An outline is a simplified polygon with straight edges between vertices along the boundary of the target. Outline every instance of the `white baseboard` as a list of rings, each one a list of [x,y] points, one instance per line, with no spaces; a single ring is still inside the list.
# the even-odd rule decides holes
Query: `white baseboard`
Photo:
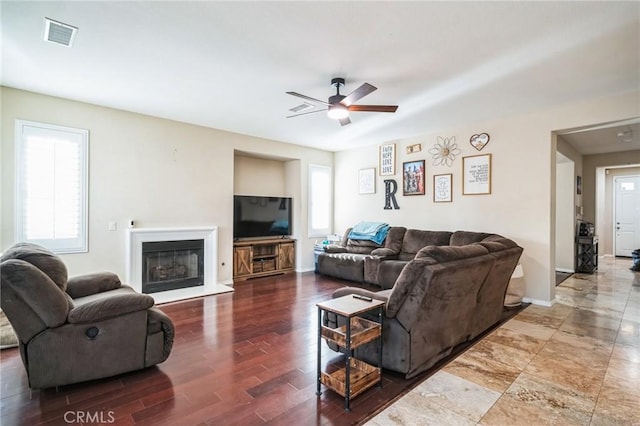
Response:
[[[297,268],[296,272],[304,273],[305,272],[315,272],[315,267],[312,268],[298,269]]]
[[[557,273],[558,272],[571,273],[575,273],[575,270],[571,269],[561,268],[556,268]]]
[[[549,301],[535,299],[524,297],[523,300],[524,303],[530,303],[534,305],[542,306],[547,307],[552,307],[556,302],[555,297],[553,300]]]

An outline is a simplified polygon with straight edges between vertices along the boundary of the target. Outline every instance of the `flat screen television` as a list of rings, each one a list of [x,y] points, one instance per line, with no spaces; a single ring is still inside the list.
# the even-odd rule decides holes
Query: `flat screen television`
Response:
[[[234,214],[233,235],[234,239],[283,236],[287,236],[292,234],[292,199],[288,197],[275,197],[234,195]]]

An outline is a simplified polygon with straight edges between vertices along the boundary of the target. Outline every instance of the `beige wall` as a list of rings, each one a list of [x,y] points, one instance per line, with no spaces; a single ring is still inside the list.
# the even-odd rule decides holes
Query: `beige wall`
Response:
[[[584,220],[595,224],[600,243],[598,247],[600,255],[613,255],[613,210],[612,206],[613,200],[613,181],[609,176],[624,174],[635,174],[631,166],[640,164],[640,150],[602,154],[583,156]],[[622,166],[625,168],[615,168]]]
[[[638,91],[479,124],[462,124],[457,128],[439,129],[420,137],[396,141],[398,154],[396,179],[401,186],[400,170],[403,161],[426,159],[427,196],[406,196],[398,195],[400,210],[384,210],[383,179],[378,175],[376,194],[358,195],[358,170],[378,166],[378,146],[333,153],[166,120],[2,87],[2,180],[0,250],[13,243],[14,157],[14,120],[18,118],[89,129],[90,136],[90,253],[64,256],[72,275],[99,270],[109,270],[124,275],[124,223],[132,218],[142,227],[216,225],[220,227],[220,249],[219,282],[231,281],[232,225],[232,197],[237,176],[234,170],[236,152],[248,152],[252,155],[285,159],[285,192],[294,196],[294,237],[298,238],[298,270],[313,269],[313,240],[307,238],[307,171],[309,163],[328,165],[335,168],[335,231],[340,232],[360,220],[382,220],[394,224],[424,229],[465,230],[496,232],[514,239],[525,249],[523,256],[527,299],[547,304],[554,299],[555,231],[555,156],[557,144],[553,131],[640,116]],[[492,139],[482,152],[493,154],[492,195],[461,196],[461,157],[455,160],[453,167],[433,166],[427,150],[435,144],[437,136],[455,136],[463,156],[479,153],[468,142],[470,135],[487,131]],[[435,173],[453,173],[453,203],[432,203],[432,178]],[[405,155],[406,144],[422,143],[423,151]],[[106,231],[110,220],[118,221],[118,231]],[[584,172],[586,186],[587,168],[585,163]]]
[[[234,194],[245,195],[276,196],[275,197],[291,196],[286,190],[286,175],[285,164],[283,161],[250,157],[236,154],[234,158]]]
[[[574,272],[575,256],[575,237],[576,205],[574,199],[575,195],[575,165],[573,161],[567,160],[564,162],[558,162],[556,166],[556,240],[555,244],[556,252],[556,262],[555,269],[560,271],[569,272]]]
[[[125,267],[124,259],[126,223],[129,219],[135,220],[138,227],[164,227],[217,225],[219,229],[219,251],[218,282],[230,283],[232,278],[232,198],[235,182],[235,150],[260,155],[287,158],[299,167],[287,167],[286,177],[292,172],[296,181],[305,181],[308,162],[332,166],[334,153],[192,125],[3,87],[1,91],[2,101],[2,135],[1,152],[2,178],[0,250],[4,250],[14,242],[14,119],[24,119],[86,129],[90,132],[89,221],[89,252],[62,256],[72,275],[108,269],[124,277]],[[313,269],[313,241],[306,237],[306,194],[302,194],[302,186],[280,182],[277,186],[294,197],[294,237],[298,239],[298,269]],[[253,188],[266,184],[264,191],[274,190],[270,181],[258,180]],[[107,231],[108,221],[117,221],[118,231]],[[273,173],[270,166],[264,172]]]
[[[640,150],[627,151],[604,154],[590,155],[584,156],[583,161],[583,189],[585,189],[583,198],[584,208],[584,220],[595,223],[596,219],[596,191],[592,189],[597,188],[596,175],[596,169],[615,166],[623,166],[636,165],[640,164]]]
[[[430,230],[462,230],[496,232],[513,239],[524,248],[523,259],[527,299],[541,303],[551,303],[555,296],[555,167],[556,139],[552,131],[617,120],[640,115],[638,91],[552,109],[478,124],[462,124],[456,128],[435,129],[432,133],[415,138],[396,141],[398,154],[395,179],[401,185],[400,169],[403,161],[426,159],[427,196],[398,196],[399,210],[383,210],[384,194],[383,177],[377,176],[377,193],[369,195],[359,195],[357,186],[358,170],[363,168],[378,167],[378,146],[336,153],[335,164],[336,199],[335,208],[335,231],[340,232],[360,220],[382,220],[391,224]],[[469,144],[470,135],[486,131],[492,138],[481,153],[492,153],[492,195],[462,195],[461,173],[462,161],[460,157],[479,153]],[[437,136],[455,136],[462,153],[451,167],[433,165],[427,150],[437,142]],[[433,174],[453,173],[453,202],[435,204],[432,200],[432,184]],[[422,152],[406,155],[405,146],[415,143],[422,143]]]

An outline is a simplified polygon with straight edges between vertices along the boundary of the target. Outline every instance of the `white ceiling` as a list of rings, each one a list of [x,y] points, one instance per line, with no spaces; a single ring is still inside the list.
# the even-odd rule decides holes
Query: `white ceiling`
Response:
[[[417,136],[445,127],[451,127],[640,88],[640,2],[248,2],[1,2],[2,42],[2,85],[266,138],[332,150],[339,150]],[[335,93],[329,79],[338,76],[346,78],[345,94],[367,81],[379,88],[357,104],[399,104],[396,114],[352,112],[350,125],[342,127],[321,113],[286,119],[290,109],[302,102],[284,93],[291,90],[322,100]],[[42,41],[44,16],[79,28],[73,49]]]
[[[591,155],[636,150],[640,150],[640,118],[636,119],[626,120],[614,123],[609,123],[593,127],[561,133],[559,136],[581,153],[585,155]],[[633,158],[628,159],[635,164],[640,164],[640,154]]]

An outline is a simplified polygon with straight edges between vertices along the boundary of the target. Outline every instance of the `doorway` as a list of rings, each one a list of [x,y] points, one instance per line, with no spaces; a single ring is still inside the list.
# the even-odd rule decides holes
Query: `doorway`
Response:
[[[634,176],[619,176],[614,179],[614,238],[615,256],[631,257],[633,250],[640,248],[640,175]]]

